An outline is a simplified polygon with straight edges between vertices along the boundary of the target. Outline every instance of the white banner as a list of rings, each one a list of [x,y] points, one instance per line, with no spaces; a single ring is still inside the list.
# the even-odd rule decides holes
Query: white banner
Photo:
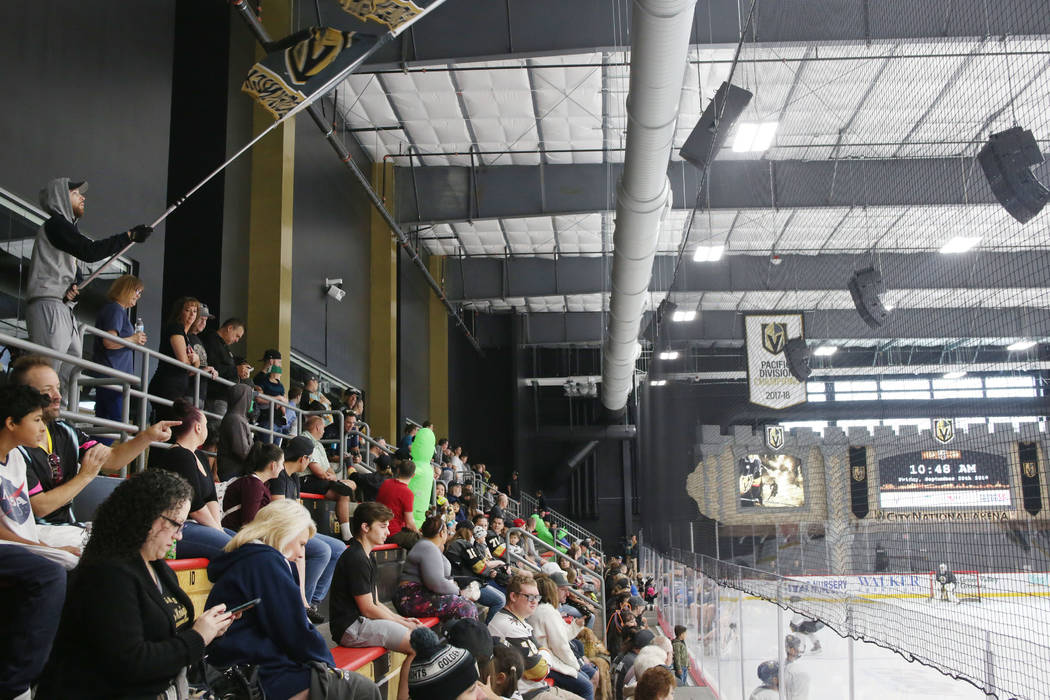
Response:
[[[783,314],[769,315],[745,315],[745,333],[747,352],[749,395],[750,402],[767,408],[781,409],[805,403],[807,399],[806,382],[798,382],[790,373],[784,350],[789,339],[804,337],[802,314]]]

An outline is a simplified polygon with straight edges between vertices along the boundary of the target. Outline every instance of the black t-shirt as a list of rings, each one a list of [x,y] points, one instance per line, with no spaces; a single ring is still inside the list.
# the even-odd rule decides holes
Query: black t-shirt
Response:
[[[208,501],[217,501],[215,485],[207,471],[202,472],[195,455],[184,447],[177,445],[165,453],[158,463],[160,467],[179,475],[188,481],[193,490],[190,507],[191,512],[199,511]]]
[[[44,448],[36,447],[25,448],[29,457],[27,461],[27,486],[30,492],[34,491],[38,483],[45,492],[51,490],[69,481],[78,474],[79,466],[79,445],[85,445],[90,447],[95,441],[84,433],[64,421],[59,420],[48,425],[48,432],[51,438],[52,454],[57,455],[58,463],[53,469],[50,455]],[[69,524],[74,522],[71,508],[68,503],[44,517],[46,521],[57,524]]]
[[[371,595],[375,603],[376,597],[376,565],[373,558],[365,553],[361,543],[355,538],[341,555],[333,573],[330,602],[331,620],[330,629],[334,640],[338,642],[346,630],[350,626],[362,615],[355,599],[357,595]]]
[[[268,481],[267,485],[271,494],[275,496],[282,496],[289,499],[294,499],[298,500],[300,497],[300,482],[298,477],[288,474],[288,472],[282,469],[276,477]]]
[[[190,344],[184,327],[181,323],[173,322],[165,325],[162,330],[162,334],[159,346],[159,351],[165,355],[178,359],[171,344],[171,338],[174,336],[181,336],[188,348]],[[168,377],[186,377],[187,373],[185,369],[163,362],[159,362],[155,376]]]

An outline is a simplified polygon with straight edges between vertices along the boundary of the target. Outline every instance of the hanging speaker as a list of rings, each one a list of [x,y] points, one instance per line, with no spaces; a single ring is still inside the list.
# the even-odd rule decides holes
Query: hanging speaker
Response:
[[[848,287],[857,311],[868,326],[874,329],[882,326],[889,316],[889,312],[883,305],[880,297],[885,291],[881,273],[882,272],[872,267],[856,271],[849,281]]]
[[[682,158],[702,170],[712,161],[724,144],[733,125],[740,116],[753,96],[751,92],[724,81],[701,116],[695,127],[681,148],[680,154]]]
[[[810,352],[804,339],[800,337],[788,340],[784,348],[784,355],[788,366],[788,370],[797,381],[801,382],[805,382],[811,374],[810,359]]]
[[[978,159],[994,195],[1011,216],[1022,223],[1026,223],[1039,213],[1050,198],[1050,191],[1039,182],[1032,173],[1030,168],[1043,162],[1043,157],[1032,132],[1021,127],[1013,128],[991,135],[988,142],[979,152]]]

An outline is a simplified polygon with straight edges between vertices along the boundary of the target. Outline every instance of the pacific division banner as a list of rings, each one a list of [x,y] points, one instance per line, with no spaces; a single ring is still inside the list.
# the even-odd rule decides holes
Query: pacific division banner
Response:
[[[749,396],[750,403],[773,409],[782,409],[805,403],[807,399],[806,384],[795,379],[790,373],[784,351],[788,340],[804,336],[802,314],[762,314],[745,316],[745,333],[747,352]]]

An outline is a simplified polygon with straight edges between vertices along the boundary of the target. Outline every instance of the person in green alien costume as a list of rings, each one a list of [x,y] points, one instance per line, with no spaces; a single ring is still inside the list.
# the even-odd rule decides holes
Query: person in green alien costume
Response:
[[[410,448],[411,457],[416,466],[415,474],[408,484],[414,495],[413,514],[417,527],[421,527],[426,518],[426,512],[430,505],[434,484],[434,472],[431,463],[435,453],[436,438],[431,428],[421,428],[415,435]]]

